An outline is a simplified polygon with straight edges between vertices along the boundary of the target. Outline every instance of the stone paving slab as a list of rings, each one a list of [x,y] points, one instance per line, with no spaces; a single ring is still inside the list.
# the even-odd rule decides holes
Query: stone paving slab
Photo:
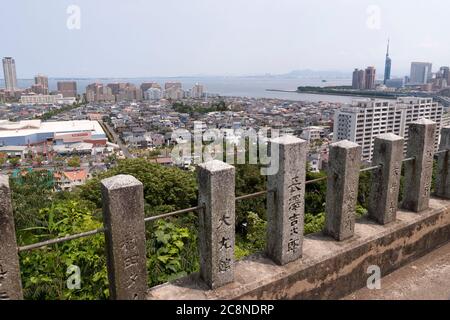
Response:
[[[344,300],[440,300],[450,300],[450,243],[412,262],[381,279],[381,290],[371,290],[364,288],[345,297]]]

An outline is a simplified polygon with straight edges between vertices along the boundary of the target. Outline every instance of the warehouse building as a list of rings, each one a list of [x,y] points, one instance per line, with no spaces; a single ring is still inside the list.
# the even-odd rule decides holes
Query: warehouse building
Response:
[[[107,140],[106,135],[99,123],[96,121],[85,120],[69,121],[42,122],[41,120],[28,120],[17,122],[11,122],[7,120],[0,120],[0,146],[22,146],[39,144],[48,141],[52,141],[56,144],[67,144],[84,142],[96,145],[106,145]]]

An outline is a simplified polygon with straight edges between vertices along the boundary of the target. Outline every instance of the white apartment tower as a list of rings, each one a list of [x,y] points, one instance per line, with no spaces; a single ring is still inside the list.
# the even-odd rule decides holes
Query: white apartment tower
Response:
[[[5,84],[6,91],[13,92],[17,90],[18,89],[16,72],[15,61],[12,57],[6,57],[2,60],[3,64],[3,68]]]
[[[334,126],[334,141],[349,140],[358,143],[362,148],[362,161],[371,161],[373,150],[375,137],[384,133],[392,133],[404,137],[406,142],[408,139],[408,127],[409,123],[425,118],[437,122],[436,139],[436,149],[437,151],[443,112],[443,107],[436,102],[431,98],[406,97],[395,100],[381,100],[377,99],[355,100],[351,105],[343,107],[335,113]],[[407,144],[405,142],[405,153]]]

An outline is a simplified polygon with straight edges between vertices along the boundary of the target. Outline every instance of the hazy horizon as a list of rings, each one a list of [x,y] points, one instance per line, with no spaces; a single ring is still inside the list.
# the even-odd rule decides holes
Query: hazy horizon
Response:
[[[115,79],[150,79],[185,78],[253,78],[276,77],[286,78],[291,77],[295,78],[297,76],[291,76],[291,72],[299,72],[302,74],[297,77],[304,78],[309,78],[308,74],[315,78],[321,78],[321,76],[327,75],[341,79],[350,79],[352,75],[352,71],[328,70],[312,70],[306,69],[304,70],[293,70],[290,72],[282,74],[272,74],[268,73],[252,74],[236,74],[232,75],[218,74],[192,74],[184,75],[162,76],[158,75],[140,76],[133,76],[125,77],[113,76],[109,77],[101,76],[88,76],[78,77],[56,76],[48,76],[48,78],[57,80],[62,79],[72,79],[76,80],[91,79],[108,79],[106,80]],[[18,77],[17,80],[34,80],[35,75],[23,78]],[[4,78],[0,76],[0,80],[4,80]]]
[[[29,79],[40,73],[53,78],[138,78],[251,76],[286,74],[294,70],[311,70],[351,74],[353,69],[374,65],[379,79],[383,74],[387,39],[391,39],[392,77],[408,75],[411,61],[427,61],[433,63],[433,70],[450,63],[450,43],[440,36],[450,28],[450,21],[446,16],[450,9],[449,1],[431,0],[427,1],[349,0],[309,1],[281,0],[277,2],[266,0],[229,1],[183,0],[150,1],[140,0],[46,0],[42,1],[23,0],[8,3],[0,13],[0,27],[4,31],[0,57],[11,56],[15,58],[18,79]],[[72,5],[80,10],[78,16]]]

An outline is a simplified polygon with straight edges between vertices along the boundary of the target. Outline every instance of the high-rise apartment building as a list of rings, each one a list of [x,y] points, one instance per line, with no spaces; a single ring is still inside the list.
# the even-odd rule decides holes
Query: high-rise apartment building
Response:
[[[160,88],[152,87],[148,89],[147,89],[144,94],[146,100],[155,101],[160,100],[162,97],[162,91]]]
[[[160,85],[161,84],[159,84],[155,82],[145,82],[147,83],[142,83],[140,87],[143,92],[144,92],[151,88],[156,88],[161,90],[162,89]]]
[[[428,83],[428,82],[432,77],[432,64],[427,62],[412,62],[411,65],[410,77],[409,82],[410,85],[419,85]]]
[[[164,86],[164,98],[172,100],[179,100],[183,98],[184,98],[185,94],[183,88],[182,90],[182,86],[181,82],[166,82]]]
[[[356,68],[353,73],[352,86],[353,89],[361,90],[365,89],[365,72],[364,70],[360,70]]]
[[[431,80],[427,86],[431,86],[430,90],[438,91],[439,90],[446,88],[448,85],[448,75],[449,71],[447,67],[441,67],[435,74],[434,78]]]
[[[164,88],[165,90],[172,89],[182,89],[182,84],[179,82],[166,82]]]
[[[39,75],[41,74],[34,76],[34,85],[32,88],[33,92],[40,94],[47,95],[48,93],[48,77],[44,75]]]
[[[146,82],[141,84],[140,89],[142,93],[144,98],[146,99],[145,94],[147,91],[148,90],[152,88],[159,89],[161,91],[162,88],[161,87],[158,83],[154,82]]]
[[[370,66],[365,69],[365,89],[368,90],[374,90],[375,88],[376,70],[374,67]]]
[[[437,103],[431,98],[407,97],[394,100],[367,99],[361,100],[356,100],[350,105],[343,107],[335,113],[334,126],[334,141],[349,140],[358,143],[362,148],[362,161],[370,161],[372,157],[375,136],[385,133],[392,133],[404,137],[406,142],[408,138],[408,127],[410,123],[418,120],[424,118],[437,122],[436,139],[436,150],[437,150],[443,112],[443,107]],[[405,142],[404,151],[407,145]]]
[[[164,98],[172,100],[179,100],[184,98],[185,96],[185,92],[180,87],[176,86],[171,86],[164,91]]]
[[[86,100],[89,102],[113,102],[115,101],[115,97],[112,93],[112,89],[108,86],[106,86],[100,83],[95,83],[88,85],[86,88]]]
[[[17,90],[18,88],[17,83],[17,79],[15,61],[12,57],[4,57],[2,61],[3,63],[3,70],[4,74],[5,86],[6,91],[13,92]]]
[[[64,98],[65,97],[77,97],[77,85],[76,81],[58,81],[57,84],[57,88],[58,92],[62,94]]]
[[[352,88],[355,89],[359,89],[358,83],[358,79],[359,69],[355,68],[354,72],[353,70],[352,79]]]
[[[114,95],[117,102],[124,101],[142,100],[143,98],[142,91],[133,84],[129,83],[111,83],[107,85],[111,90],[112,94]]]
[[[450,68],[446,66],[444,66],[440,68],[440,73],[442,74],[442,78],[446,81],[448,87],[449,85],[450,87]]]

